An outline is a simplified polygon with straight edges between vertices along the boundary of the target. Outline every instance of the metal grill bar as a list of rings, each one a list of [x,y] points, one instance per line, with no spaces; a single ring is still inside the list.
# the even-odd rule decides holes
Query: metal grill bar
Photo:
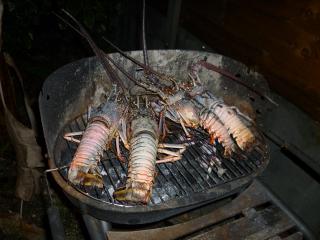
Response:
[[[209,183],[205,182],[205,178],[202,175],[198,168],[193,165],[192,157],[191,157],[189,152],[186,152],[185,156],[186,162],[187,165],[191,166],[188,170],[184,164],[182,164],[185,169],[191,173],[191,175],[196,182],[198,182],[198,183],[202,190],[207,188],[203,185],[203,183],[208,183],[206,184],[210,187],[210,185]],[[179,142],[182,137],[183,140],[183,137],[181,136],[177,137],[173,137],[172,140],[175,142]],[[195,173],[196,172],[200,177],[201,178],[196,178],[193,173]],[[180,160],[183,162],[184,162],[184,159]]]
[[[224,159],[215,146],[210,145],[203,135],[193,144],[189,144],[181,160],[173,163],[163,163],[156,166],[158,174],[153,189],[151,200],[149,205],[154,205],[162,203],[175,198],[179,198],[197,193],[204,192],[214,187],[249,175],[258,170],[264,157],[263,150],[259,149],[255,150],[247,156],[247,159],[238,154],[234,154],[232,159]],[[78,190],[104,202],[114,203],[113,192],[120,187],[125,185],[127,165],[120,162],[112,151],[107,151],[102,158],[98,166],[101,172],[105,186],[102,190],[96,189],[91,187],[75,186]],[[64,140],[62,136],[66,132],[84,130],[87,120],[87,115],[83,115],[67,125],[60,136],[58,141],[62,142],[61,159],[60,163],[67,164],[71,161],[76,149],[77,145]],[[179,129],[173,132],[180,132],[180,134],[168,136],[167,142],[187,142],[187,140],[182,132]],[[67,181],[67,169],[59,171]],[[125,158],[128,158],[128,151],[122,147],[122,152]],[[200,133],[194,133],[196,139]],[[114,142],[111,148],[115,149]]]

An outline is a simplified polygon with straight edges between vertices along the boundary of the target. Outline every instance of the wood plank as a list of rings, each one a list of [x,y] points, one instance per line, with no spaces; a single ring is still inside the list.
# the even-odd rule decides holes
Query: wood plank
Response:
[[[234,240],[244,239],[251,240],[260,240],[267,239],[276,235],[293,227],[294,223],[287,217],[285,213],[281,211],[278,207],[273,206],[258,212],[254,215],[250,217],[245,217],[218,227],[200,235],[198,235],[190,239],[195,240],[223,239]]]
[[[269,240],[281,240],[281,237],[277,236],[275,236],[268,239]]]
[[[108,232],[108,239],[113,240],[121,239],[125,240],[142,239],[140,240],[147,239],[153,240],[166,239],[175,239],[182,236],[186,235],[199,230],[216,223],[228,218],[232,217],[242,212],[243,209],[251,208],[255,206],[260,205],[269,201],[268,197],[259,183],[254,182],[250,187],[236,198],[230,203],[217,209],[210,213],[201,217],[179,224],[171,226],[159,228],[143,230],[131,231],[112,231],[112,230]]]
[[[285,238],[282,239],[284,240],[302,240],[303,238],[303,234],[301,232],[297,232]]]
[[[275,236],[271,238],[268,238],[268,240],[302,240],[303,238],[303,234],[300,232],[295,232],[297,233],[293,233],[292,235],[282,238],[279,236]]]

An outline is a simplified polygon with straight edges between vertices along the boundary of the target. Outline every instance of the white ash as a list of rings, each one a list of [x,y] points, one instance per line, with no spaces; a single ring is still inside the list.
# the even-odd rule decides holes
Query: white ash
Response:
[[[111,186],[109,186],[108,191],[109,195],[112,196],[113,196],[114,191],[115,191],[113,187]]]
[[[209,149],[207,145],[205,145],[205,144],[200,147],[208,154],[212,154],[212,150]]]
[[[108,175],[104,168],[102,168],[100,172],[101,175],[103,176],[107,176]]]

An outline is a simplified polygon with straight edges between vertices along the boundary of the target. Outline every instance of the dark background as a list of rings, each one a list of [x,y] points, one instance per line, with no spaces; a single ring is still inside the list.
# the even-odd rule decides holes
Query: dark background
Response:
[[[272,89],[297,105],[318,121],[320,117],[320,82],[319,78],[320,16],[320,2],[315,0],[301,1],[270,1],[260,0],[252,1],[248,0],[240,1],[231,0],[209,1],[199,1],[183,0],[181,6],[179,25],[214,51],[232,57],[245,63],[263,73],[269,81]],[[12,55],[24,77],[27,91],[34,103],[37,98],[43,81],[52,71],[69,62],[92,54],[86,42],[73,31],[54,16],[52,12],[59,13],[61,8],[68,10],[86,26],[98,44],[107,52],[113,51],[102,40],[102,35],[108,38],[125,50],[140,49],[141,11],[141,1],[120,0],[92,1],[79,0],[59,1],[46,0],[40,1],[33,0],[19,1],[9,0],[4,2],[5,8],[3,24],[4,34],[4,40],[3,49]],[[197,49],[201,48],[200,44],[186,44],[186,37],[178,32],[177,40],[173,45],[168,42],[167,20],[169,1],[147,1],[147,35],[150,48],[190,48]]]

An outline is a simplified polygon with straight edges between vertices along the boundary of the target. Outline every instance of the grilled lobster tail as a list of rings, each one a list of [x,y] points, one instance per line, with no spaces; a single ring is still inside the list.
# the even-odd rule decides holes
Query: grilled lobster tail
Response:
[[[132,121],[132,134],[130,142],[130,151],[128,171],[126,185],[123,190],[119,190],[114,193],[114,197],[119,201],[132,202],[137,202],[145,204],[149,201],[151,194],[155,176],[155,169],[159,136],[158,135],[156,122],[150,118],[146,117],[140,117]]]
[[[233,108],[228,106],[223,103],[218,104],[212,108],[212,110],[226,127],[227,127],[229,133],[232,134],[233,138],[235,139],[237,144],[242,150],[246,151],[253,147],[254,146],[255,138],[256,138],[253,132],[241,119],[239,115]]]
[[[103,151],[106,150],[107,145],[110,140],[109,138],[110,134],[110,130],[107,123],[104,119],[100,117],[98,118],[93,118],[89,123],[86,128],[84,132],[80,143],[77,149],[70,166],[68,173],[68,178],[72,183],[77,184],[82,184],[86,185],[86,181],[89,180],[92,182],[92,179],[87,179],[91,176],[96,179],[95,185],[99,187],[103,187],[101,177],[97,170],[97,164],[100,160],[103,154]]]
[[[210,110],[205,108],[200,114],[200,126],[204,128],[210,134],[211,138],[212,139],[216,139],[221,143],[224,148],[224,154],[226,157],[230,157],[232,153],[235,149],[235,145],[232,139],[229,134],[227,129],[224,125],[219,119],[216,115],[215,113]]]

